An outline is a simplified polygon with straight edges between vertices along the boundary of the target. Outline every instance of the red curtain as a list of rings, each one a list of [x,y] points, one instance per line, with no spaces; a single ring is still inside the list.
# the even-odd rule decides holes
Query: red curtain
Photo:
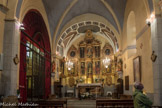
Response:
[[[26,86],[26,46],[25,46],[21,44],[20,47],[20,70],[19,75],[20,73],[19,77],[20,75],[19,79],[19,83],[20,97],[22,97],[20,100],[20,101],[25,102],[27,97]],[[21,42],[26,43],[26,40],[24,35],[23,34],[22,32],[21,35]]]
[[[26,33],[38,43],[39,43],[39,45],[45,49],[46,49],[45,53],[45,57],[49,59],[45,61],[45,94],[44,98],[47,98],[51,92],[51,76],[50,78],[51,72],[51,54],[50,56],[51,51],[49,37],[46,27],[46,26],[42,17],[40,13],[36,10],[30,10],[25,16],[22,23],[24,24],[24,28],[25,28],[24,32]],[[21,100],[19,101],[26,102],[27,96],[27,90],[26,73],[26,45],[20,44],[20,66],[19,81],[19,85]],[[21,34],[21,43],[23,42],[25,44],[28,39],[22,32]],[[35,36],[36,33],[38,33],[40,34]],[[47,50],[49,53],[46,52]],[[43,50],[42,48],[41,50]],[[43,41],[40,41],[41,40]]]

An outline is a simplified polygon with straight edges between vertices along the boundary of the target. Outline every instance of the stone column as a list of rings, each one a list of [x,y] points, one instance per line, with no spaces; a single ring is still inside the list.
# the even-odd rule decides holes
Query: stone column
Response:
[[[153,62],[153,72],[154,88],[154,105],[162,105],[162,18],[160,17],[156,18],[153,22],[152,24],[151,22],[151,29],[152,45],[152,50],[156,52],[155,53],[157,56],[157,58],[155,62]]]
[[[20,40],[19,35],[19,24],[16,20],[12,19],[14,20],[5,20],[4,36],[3,41],[3,49],[4,57],[3,68],[4,70],[2,72],[2,88],[0,88],[1,89],[3,90],[2,93],[5,96],[15,95],[15,96],[17,95],[18,79],[19,79],[18,64],[16,65],[13,60],[17,53],[18,56],[19,54],[19,53],[18,49],[20,44],[18,43],[20,43],[19,38]]]

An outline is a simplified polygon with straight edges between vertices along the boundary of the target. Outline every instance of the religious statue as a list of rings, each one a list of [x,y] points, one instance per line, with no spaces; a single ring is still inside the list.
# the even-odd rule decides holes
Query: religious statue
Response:
[[[100,46],[95,46],[95,57],[100,57]]]
[[[95,63],[95,73],[98,74],[100,73],[100,62],[98,61],[96,62]]]
[[[91,58],[93,54],[92,47],[88,47],[87,50],[87,57],[90,58]]]
[[[84,75],[85,73],[85,63],[83,62],[81,62],[81,74]]]
[[[80,47],[80,58],[84,58],[84,47]]]
[[[89,78],[92,73],[92,63],[90,62],[88,64],[87,75]]]

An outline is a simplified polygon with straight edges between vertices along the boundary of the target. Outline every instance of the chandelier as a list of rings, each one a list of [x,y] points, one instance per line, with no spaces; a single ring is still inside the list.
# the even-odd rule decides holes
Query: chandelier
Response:
[[[108,68],[108,66],[110,63],[110,58],[105,57],[107,58],[105,59],[103,59],[103,65],[106,67],[104,68]]]
[[[72,70],[70,69],[73,68],[73,64],[70,60],[66,62],[66,67],[67,65],[68,70]]]

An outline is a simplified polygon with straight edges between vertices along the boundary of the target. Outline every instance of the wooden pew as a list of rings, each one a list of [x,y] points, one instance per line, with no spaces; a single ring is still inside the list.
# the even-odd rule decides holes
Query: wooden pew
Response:
[[[152,106],[152,108],[162,108],[162,106]]]
[[[42,108],[67,108],[67,100],[63,99],[65,100],[61,99],[60,100],[58,99],[54,99],[54,100],[40,101],[35,102],[40,105],[37,107]]]
[[[97,99],[96,102],[96,108],[133,108],[134,107],[133,104],[133,100],[129,99]]]

